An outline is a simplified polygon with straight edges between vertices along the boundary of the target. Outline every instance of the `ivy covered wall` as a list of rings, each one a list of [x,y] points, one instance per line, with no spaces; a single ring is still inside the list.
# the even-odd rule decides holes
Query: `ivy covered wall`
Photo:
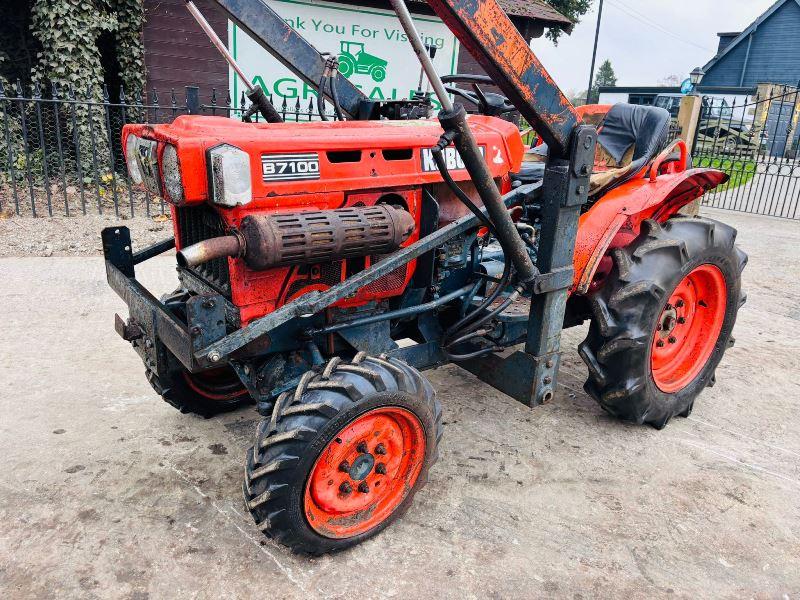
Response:
[[[98,102],[97,106],[80,105],[75,133],[68,118],[63,118],[67,140],[76,133],[80,144],[81,161],[90,161],[92,154],[108,156],[108,120],[100,103],[104,101],[104,86],[108,91],[108,99],[113,102],[119,101],[120,87],[124,87],[129,101],[145,91],[145,69],[142,30],[144,15],[142,0],[4,0],[9,3],[8,18],[0,21],[0,78],[8,96],[15,95],[9,85],[19,79],[28,93],[31,85],[37,85],[46,96],[56,86],[63,98],[71,87],[80,98]],[[24,105],[19,103],[14,106],[19,114],[5,117],[26,118]],[[96,138],[93,147],[91,137]]]

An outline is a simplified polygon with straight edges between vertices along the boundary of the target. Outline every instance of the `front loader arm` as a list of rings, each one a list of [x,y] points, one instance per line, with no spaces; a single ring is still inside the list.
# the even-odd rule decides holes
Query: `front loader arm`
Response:
[[[453,32],[459,40],[519,111],[541,136],[556,156],[567,157],[570,139],[575,128],[581,121],[572,105],[531,50],[528,44],[495,0],[428,0],[429,5]]]

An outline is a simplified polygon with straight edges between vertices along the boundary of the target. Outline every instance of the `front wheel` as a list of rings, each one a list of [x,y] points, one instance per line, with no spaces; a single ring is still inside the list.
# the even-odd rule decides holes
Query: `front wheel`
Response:
[[[263,533],[296,551],[316,555],[349,547],[377,534],[407,509],[415,493],[425,484],[428,470],[435,460],[442,427],[441,409],[432,387],[417,370],[397,359],[369,357],[360,352],[350,363],[334,357],[323,369],[306,373],[293,391],[284,393],[276,400],[271,417],[258,424],[254,446],[248,450],[243,489],[246,506]]]
[[[648,423],[661,430],[674,415],[689,416],[698,393],[715,382],[715,370],[732,340],[731,334],[739,309],[745,298],[741,290],[741,275],[748,258],[735,244],[736,231],[725,224],[704,218],[672,218],[662,225],[650,220],[643,222],[641,235],[627,247],[612,250],[613,268],[603,286],[589,297],[594,315],[587,337],[578,350],[588,367],[589,377],[584,389],[608,412],[620,418],[638,423]]]

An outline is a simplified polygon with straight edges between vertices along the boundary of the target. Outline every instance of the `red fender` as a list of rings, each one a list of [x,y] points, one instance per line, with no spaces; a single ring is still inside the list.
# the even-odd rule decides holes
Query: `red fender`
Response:
[[[589,291],[596,274],[610,270],[611,264],[607,253],[613,248],[625,246],[638,235],[641,222],[646,219],[654,219],[663,223],[685,205],[726,181],[729,177],[724,173],[714,169],[693,169],[677,173],[660,175],[654,178],[644,177],[631,180],[619,186],[600,198],[589,210],[580,217],[574,257],[574,272],[573,293],[584,294]]]

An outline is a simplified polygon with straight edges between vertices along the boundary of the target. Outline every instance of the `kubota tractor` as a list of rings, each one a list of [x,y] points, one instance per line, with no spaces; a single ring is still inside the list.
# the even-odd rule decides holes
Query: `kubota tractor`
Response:
[[[316,554],[349,547],[381,531],[407,508],[436,459],[442,432],[442,408],[422,370],[453,362],[530,407],[550,401],[556,389],[562,328],[589,322],[588,336],[578,349],[588,368],[587,392],[612,416],[661,428],[675,415],[687,416],[701,390],[712,384],[743,300],[739,279],[747,257],[734,245],[736,232],[724,223],[679,215],[679,209],[727,179],[714,169],[692,169],[684,142],[665,143],[670,115],[662,109],[624,105],[572,108],[494,0],[429,0],[430,5],[486,70],[489,77],[453,76],[446,83],[472,86],[449,89],[483,114],[466,114],[436,74],[401,0],[392,3],[443,108],[437,119],[425,117],[431,101],[419,96],[407,101],[370,101],[260,0],[216,0],[234,21],[334,104],[337,120],[285,124],[257,88],[250,97],[267,122],[240,122],[222,117],[182,116],[169,125],[127,125],[122,139],[131,179],[169,201],[175,238],[134,253],[126,227],[103,230],[108,282],[130,307],[127,321],[117,316],[117,332],[139,352],[154,390],[179,410],[209,416],[254,402],[263,416],[246,459],[243,497],[259,529],[294,550]],[[158,301],[136,280],[135,265],[177,246],[178,290]],[[518,110],[535,128],[544,144],[526,149],[516,126],[500,116]],[[504,95],[483,91],[482,81],[494,83]]]

